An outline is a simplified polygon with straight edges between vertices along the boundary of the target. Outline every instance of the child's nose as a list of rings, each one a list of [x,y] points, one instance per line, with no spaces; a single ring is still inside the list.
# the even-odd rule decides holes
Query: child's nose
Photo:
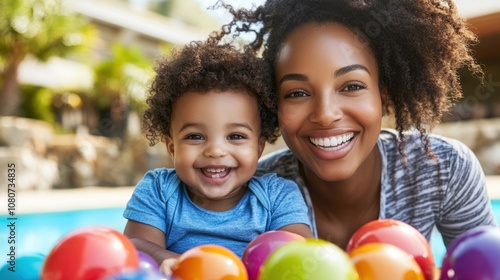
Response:
[[[208,143],[208,145],[204,151],[204,156],[209,157],[213,157],[213,158],[226,156],[227,154],[227,149],[226,149],[224,144],[219,141],[215,141]]]

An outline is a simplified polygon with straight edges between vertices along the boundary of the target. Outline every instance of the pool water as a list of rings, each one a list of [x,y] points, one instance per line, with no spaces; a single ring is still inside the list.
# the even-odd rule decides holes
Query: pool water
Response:
[[[51,212],[31,214],[18,214],[16,222],[16,255],[21,256],[34,253],[41,253],[47,255],[50,251],[63,236],[76,229],[88,226],[104,226],[115,229],[122,233],[127,220],[122,215],[125,208],[101,208],[99,209],[91,209],[60,212]],[[6,240],[7,236],[7,232],[2,229],[0,232],[0,240]],[[7,221],[7,216],[1,214],[0,221]]]
[[[122,232],[126,224],[126,220],[122,215],[125,208],[103,208],[99,209],[81,210],[61,212],[55,212],[17,215],[16,226],[16,255],[19,256],[36,253],[41,253],[47,255],[51,250],[63,236],[76,229],[87,226],[104,226],[112,228]],[[439,233],[436,230],[432,235],[430,244],[435,258],[436,266],[440,266],[446,251]],[[500,200],[492,200],[492,206],[498,223],[500,224]],[[3,225],[0,234],[0,240],[7,240],[7,231]],[[0,215],[0,220],[7,223],[8,216],[4,215]],[[0,259],[3,264],[4,259]],[[2,258],[6,259],[5,254]]]

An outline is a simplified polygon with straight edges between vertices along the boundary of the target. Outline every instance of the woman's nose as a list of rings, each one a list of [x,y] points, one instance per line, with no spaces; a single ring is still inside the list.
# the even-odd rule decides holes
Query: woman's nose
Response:
[[[329,126],[343,117],[343,112],[340,105],[331,94],[327,94],[329,95],[316,99],[313,103],[313,108],[311,108],[310,121],[318,124],[322,126]]]

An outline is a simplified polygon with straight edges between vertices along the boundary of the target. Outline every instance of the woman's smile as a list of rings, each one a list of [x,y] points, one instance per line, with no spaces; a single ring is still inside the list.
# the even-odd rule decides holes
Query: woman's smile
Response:
[[[320,138],[316,138],[310,137],[309,139],[313,145],[314,145],[320,148],[325,149],[337,150],[345,146],[353,139],[354,135],[354,133],[350,132],[352,133],[347,133],[339,136],[335,136]]]

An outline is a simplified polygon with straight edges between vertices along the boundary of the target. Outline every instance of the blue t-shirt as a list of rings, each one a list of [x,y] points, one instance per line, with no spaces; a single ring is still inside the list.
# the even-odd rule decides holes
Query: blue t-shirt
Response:
[[[241,257],[248,243],[260,234],[272,230],[276,230],[291,224],[301,223],[310,226],[307,207],[298,187],[293,181],[284,179],[273,174],[267,174],[261,177],[253,177],[248,183],[248,191],[233,209],[221,212],[207,210],[193,203],[189,197],[186,186],[177,175],[174,169],[159,168],[146,173],[142,180],[137,184],[124,212],[124,217],[128,219],[155,227],[165,233],[167,250],[180,254],[193,247],[204,244],[216,244],[228,248]]]

